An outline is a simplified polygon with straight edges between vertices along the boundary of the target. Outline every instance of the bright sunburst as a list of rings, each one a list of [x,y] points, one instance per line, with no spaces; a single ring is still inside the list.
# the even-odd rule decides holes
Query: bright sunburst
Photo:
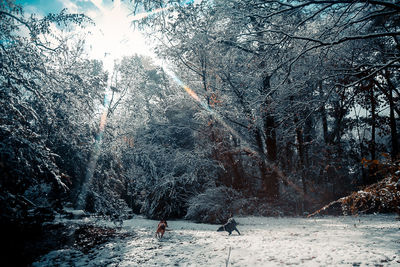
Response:
[[[123,4],[118,0],[114,1],[111,8],[103,3],[101,0],[90,0],[98,10],[90,10],[87,14],[94,19],[96,24],[93,28],[93,32],[92,33],[87,41],[90,48],[91,57],[104,59],[104,65],[107,70],[112,70],[114,64],[114,60],[127,56],[135,54],[139,54],[150,55],[150,51],[146,45],[144,37],[139,31],[135,30],[131,27],[132,18],[129,16],[130,12],[127,6]]]

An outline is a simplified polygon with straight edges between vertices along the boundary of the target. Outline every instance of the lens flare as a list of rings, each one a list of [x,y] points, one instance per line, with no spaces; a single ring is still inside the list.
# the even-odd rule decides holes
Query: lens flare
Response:
[[[103,114],[102,112],[99,128],[99,132],[103,132],[105,128],[108,112],[108,106],[109,102],[108,97],[108,93],[107,91],[104,97],[103,110]]]
[[[93,178],[94,173],[100,153],[103,136],[107,120],[107,117],[109,109],[109,101],[108,92],[110,91],[111,81],[109,77],[107,87],[104,98],[102,110],[102,114],[100,120],[99,129],[97,135],[95,139],[94,147],[91,153],[82,187],[81,191],[77,199],[76,204],[76,209],[84,209],[86,204],[86,197]]]
[[[220,115],[209,106],[206,102],[206,101],[201,100],[199,96],[188,86],[181,81],[175,73],[166,66],[162,64],[158,62],[160,61],[156,60],[155,61],[164,71],[166,73],[174,80],[176,84],[184,89],[188,94],[191,97],[198,103],[200,104],[200,106],[212,115],[214,119],[215,119],[224,127],[234,136],[239,139],[243,141],[241,142],[249,147],[250,147],[241,135],[225,122],[221,115]]]

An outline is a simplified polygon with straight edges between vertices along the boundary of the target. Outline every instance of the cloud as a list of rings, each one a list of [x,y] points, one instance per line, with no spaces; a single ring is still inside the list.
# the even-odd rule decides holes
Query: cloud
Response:
[[[17,0],[30,13],[34,13],[42,15],[49,13],[59,13],[63,8],[67,8],[70,13],[83,13],[92,18],[95,23],[95,26],[88,26],[83,30],[90,33],[86,38],[87,47],[89,55],[93,58],[100,59],[105,61],[105,67],[110,70],[114,64],[114,60],[127,56],[135,54],[140,54],[151,55],[148,44],[146,45],[145,40],[141,33],[131,27],[132,17],[129,17],[130,12],[128,4],[117,0],[112,1],[110,0],[105,1],[99,0],[56,0],[52,1],[44,0]]]
[[[62,3],[63,7],[68,9],[70,12],[74,13],[78,12],[78,7],[76,3],[73,3],[77,1],[66,0],[57,0]]]

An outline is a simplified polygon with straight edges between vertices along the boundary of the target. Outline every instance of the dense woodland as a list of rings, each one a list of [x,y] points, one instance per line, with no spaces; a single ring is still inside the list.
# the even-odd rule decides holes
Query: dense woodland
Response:
[[[383,190],[373,211],[394,212],[399,207],[400,97],[400,5],[397,1],[247,0],[181,1],[144,0],[128,2],[137,13],[169,7],[134,23],[136,27],[145,31],[156,46],[156,55],[169,63],[169,70],[162,68],[153,59],[138,55],[119,59],[111,72],[104,69],[102,61],[91,59],[85,48],[85,26],[94,22],[83,14],[70,14],[67,10],[43,17],[25,14],[23,9],[10,0],[2,0],[0,4],[0,194],[1,224],[17,232],[35,229],[44,221],[51,220],[67,206],[114,218],[126,218],[130,213],[143,214],[150,218],[184,218],[196,221],[218,223],[233,215],[293,216],[311,213],[332,201],[358,191],[364,198],[357,195],[353,209],[372,200],[364,195],[375,195]],[[188,86],[196,95],[192,98],[182,86]],[[106,90],[111,92],[105,101]]]

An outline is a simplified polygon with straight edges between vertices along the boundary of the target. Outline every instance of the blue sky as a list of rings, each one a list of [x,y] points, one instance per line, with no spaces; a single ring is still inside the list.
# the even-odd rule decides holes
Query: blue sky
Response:
[[[99,4],[106,8],[112,8],[113,4],[114,4],[112,0],[16,0],[16,4],[17,3],[23,6],[28,13],[34,13],[42,15],[49,13],[55,13],[59,12],[64,8],[68,8],[70,12],[85,13],[97,9],[96,5],[95,3]],[[181,1],[183,5],[189,4],[194,2],[194,0]],[[124,2],[129,2],[128,0]]]
[[[44,13],[48,13],[52,12],[53,13],[63,9],[63,5],[60,1],[56,0],[53,1],[49,0],[17,0],[16,3],[21,5],[30,13],[35,11],[35,12],[43,14]]]
[[[94,3],[98,3],[107,8],[112,8],[113,4],[112,0],[68,0],[16,0],[16,3],[22,5],[28,13],[34,13],[42,15],[49,13],[55,13],[59,12],[66,7],[71,13],[77,12],[78,13],[85,13],[89,11],[98,9]]]
[[[103,60],[106,64],[106,68],[111,68],[113,64],[114,60],[135,54],[141,54],[150,55],[149,46],[145,44],[145,40],[142,34],[131,27],[132,16],[129,16],[131,9],[129,5],[129,1],[112,0],[17,0],[18,4],[22,5],[26,13],[34,13],[43,16],[49,13],[59,13],[62,9],[67,8],[69,13],[83,13],[92,18],[96,26],[87,26],[86,31],[91,33],[85,38],[87,45],[87,50],[90,57]]]

